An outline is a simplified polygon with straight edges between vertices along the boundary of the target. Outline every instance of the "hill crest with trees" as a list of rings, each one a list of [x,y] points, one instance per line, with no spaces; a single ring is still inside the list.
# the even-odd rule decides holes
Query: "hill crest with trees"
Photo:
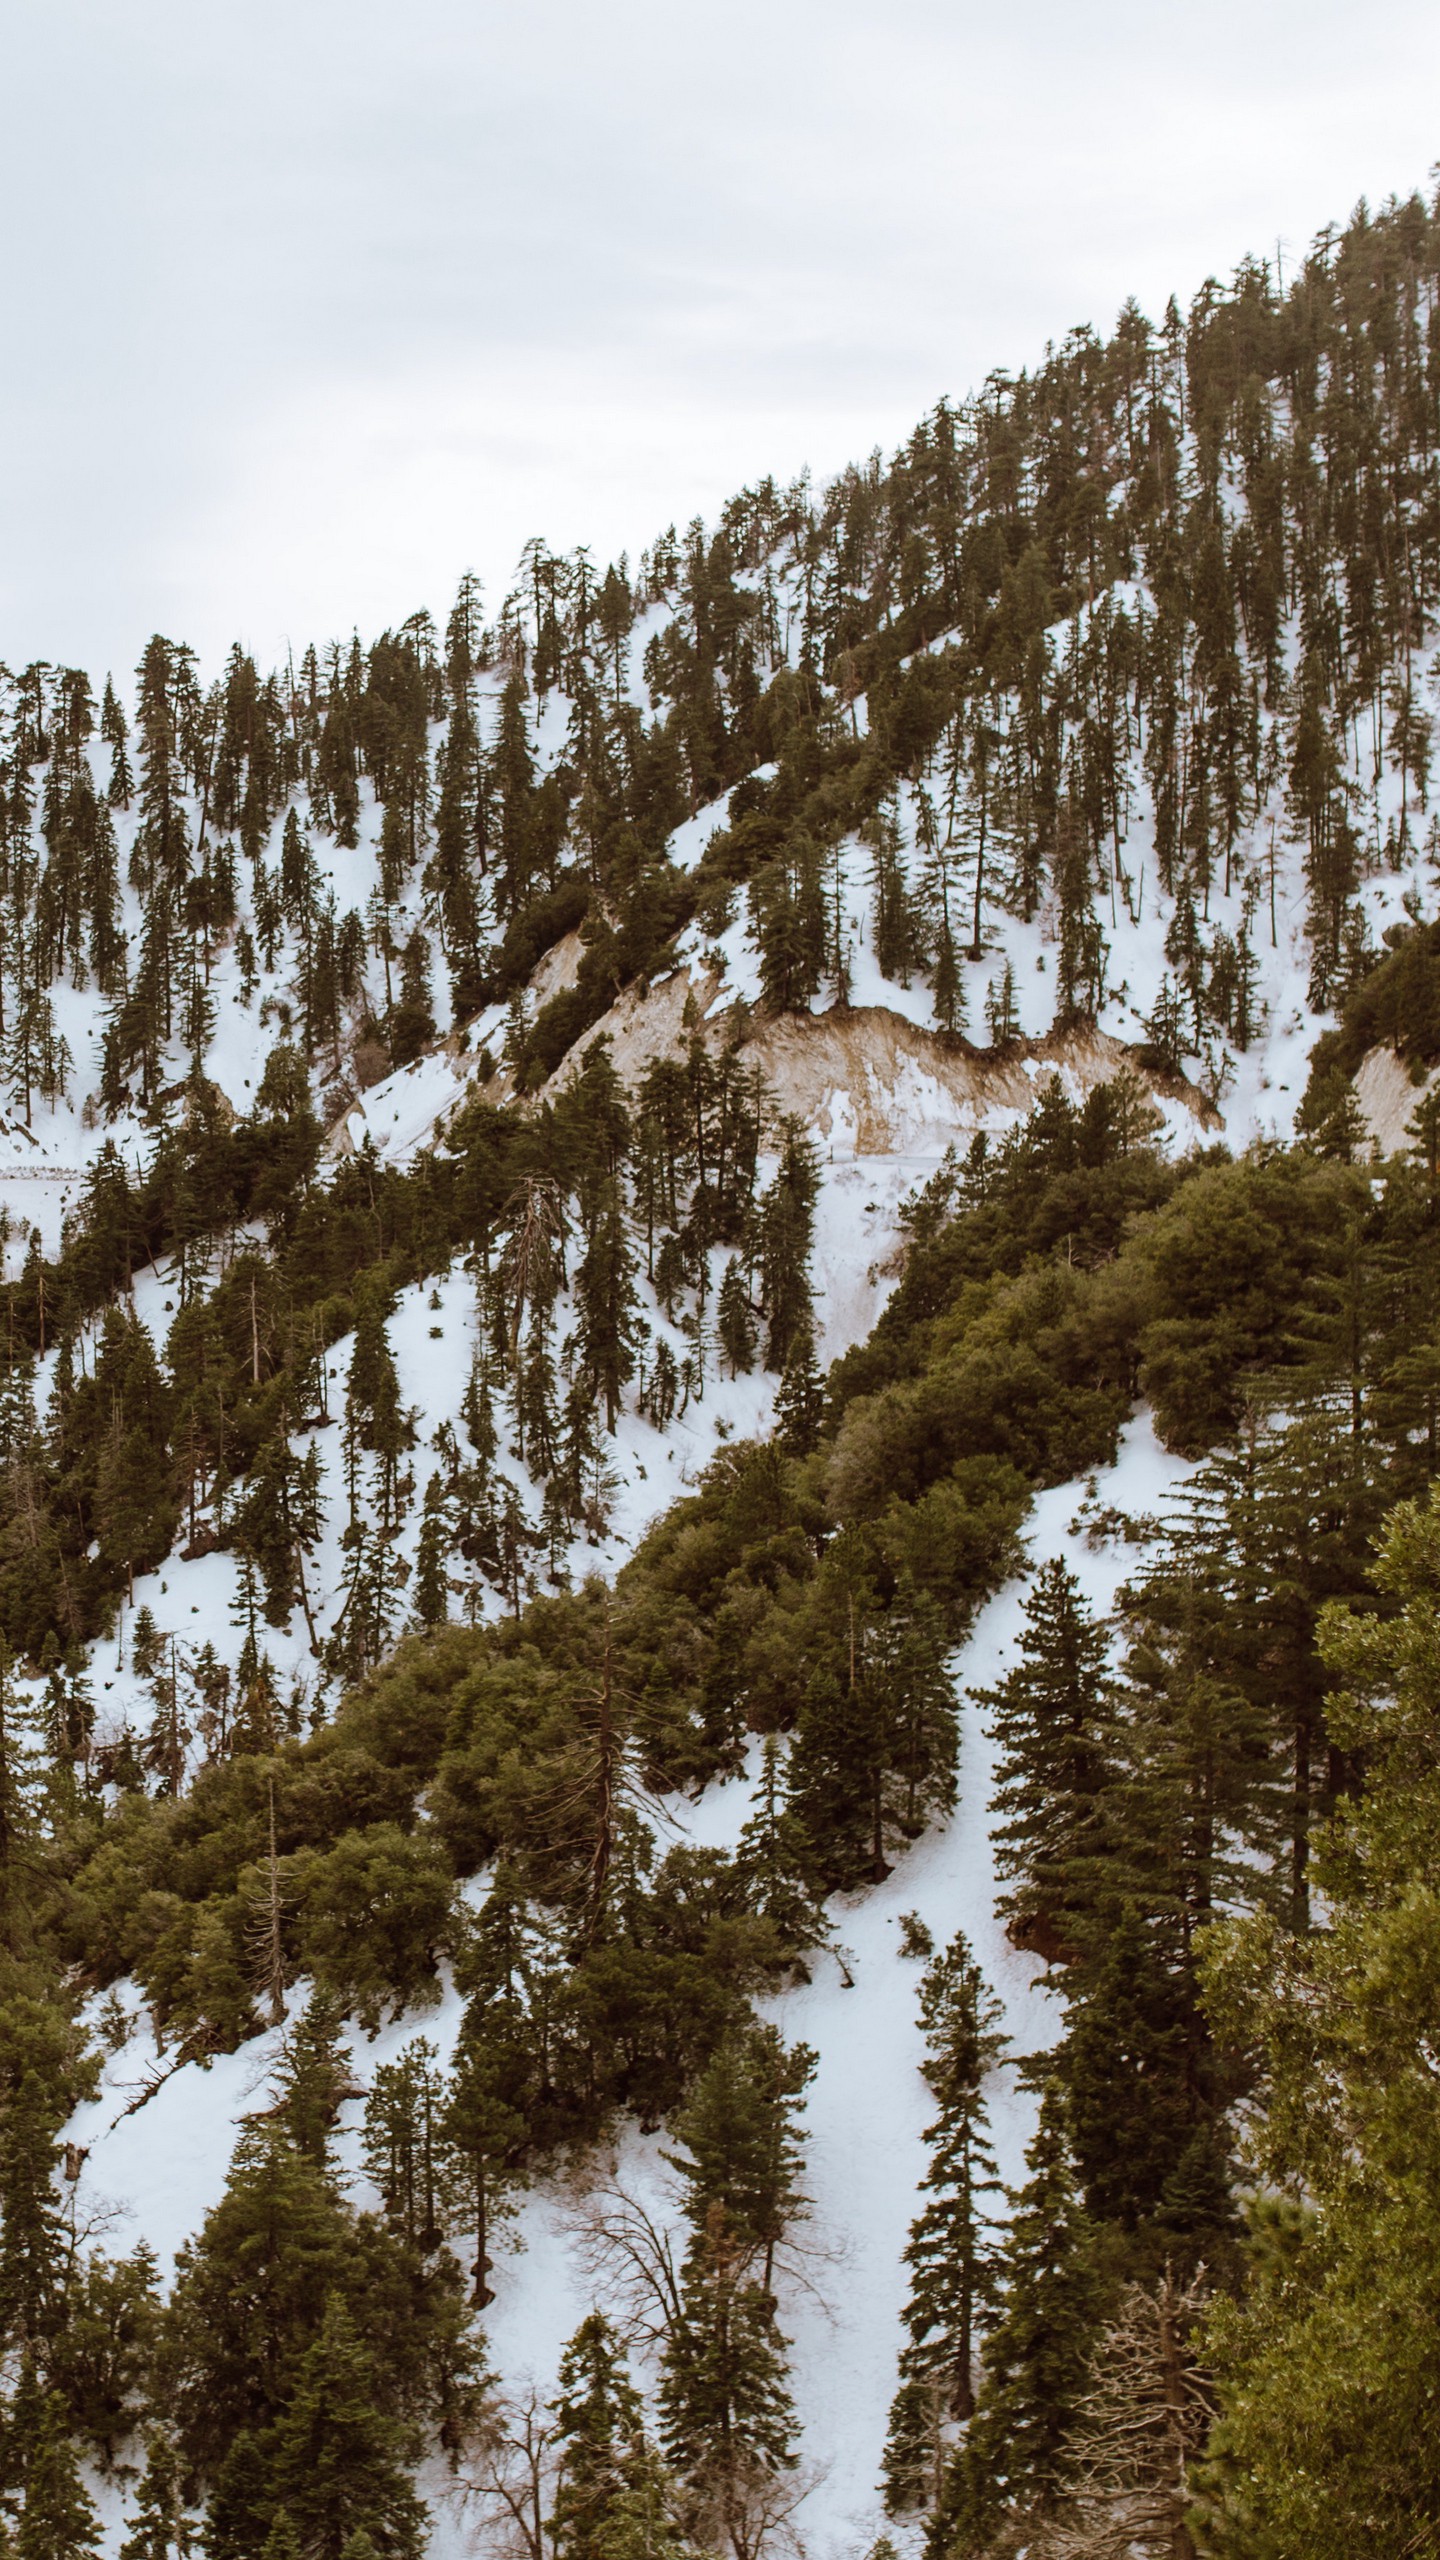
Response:
[[[6,1078],[0,1544],[0,2506],[22,2554],[93,2548],[92,2495],[126,2558],[410,2555],[455,2524],[545,2559],[779,2549],[821,2511],[792,2364],[819,2242],[804,2145],[829,2106],[836,2047],[780,2031],[894,1921],[907,2053],[929,2147],[884,2314],[904,2331],[878,2406],[870,2539],[949,2554],[1416,2549],[1435,2324],[1416,2308],[1434,2164],[1412,2117],[1424,2050],[1355,1990],[1354,1962],[1389,1968],[1421,2021],[1434,1958],[1424,1800],[1436,1441],[1437,823],[1429,808],[1440,606],[1440,214],[1417,198],[1323,235],[1283,292],[1261,261],[1152,326],[1132,305],[819,490],[765,485],[607,570],[531,543],[497,612],[463,578],[451,614],[261,671],[238,645],[215,681],[157,636],[128,688],[44,665],[0,676],[0,1053]],[[104,2143],[254,2050],[266,2068],[171,2275],[101,2227]],[[590,2289],[556,2370],[530,2392],[489,2358],[527,2215],[610,2143],[623,2172],[576,2244]],[[972,1941],[884,1900],[982,1808],[992,1750],[1002,2007]],[[1415,1107],[1372,1161],[1365,1064],[1385,1052]],[[1045,1963],[1044,2053],[1003,2039]],[[1164,1515],[1128,1507],[1152,1424]],[[1321,2452],[1297,2484],[1287,2371]],[[1007,1591],[1024,1613],[987,1671],[983,1628]]]

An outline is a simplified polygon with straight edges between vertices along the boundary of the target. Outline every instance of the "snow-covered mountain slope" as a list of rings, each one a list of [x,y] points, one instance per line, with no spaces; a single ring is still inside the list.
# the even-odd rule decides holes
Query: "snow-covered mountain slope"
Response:
[[[922,2134],[934,2106],[918,2070],[923,2052],[914,2004],[920,1966],[903,1952],[901,1918],[913,1912],[939,1947],[962,1928],[1002,2002],[1013,2057],[1042,2052],[1055,2034],[1056,2008],[1038,1959],[1015,1950],[997,1922],[988,1812],[994,1753],[972,1691],[991,1684],[1009,1667],[1034,1569],[1063,1557],[1097,1613],[1109,1613],[1136,1550],[1094,1521],[1159,1517],[1189,1469],[1162,1450],[1143,1414],[1124,1433],[1115,1466],[1039,1494],[1026,1530],[1028,1565],[983,1608],[950,1670],[963,1713],[958,1811],[900,1860],[885,1885],[831,1902],[830,1916],[841,1953],[816,1956],[811,1981],[762,2004],[787,2039],[812,2045],[820,2062],[805,2108],[807,2214],[797,2232],[780,2305],[803,2430],[802,2479],[809,2484],[795,2519],[813,2560],[844,2560],[886,2530],[876,2485],[902,2333],[903,2251],[925,2158]],[[165,2271],[220,2195],[238,2126],[264,2100],[280,2029],[200,2065],[158,2051],[129,1986],[118,1988],[134,2026],[107,2063],[101,2096],[78,2111],[66,2135],[86,2151],[80,2212],[106,2216],[111,2247],[149,2243]],[[492,2363],[509,2390],[551,2392],[561,2349],[591,2306],[596,2286],[586,2239],[606,2195],[619,2188],[663,2224],[678,2216],[662,2131],[647,2136],[630,2125],[614,2149],[540,2181],[521,2201],[497,2248],[496,2298],[484,2321]],[[662,1841],[732,1847],[753,1804],[751,1774],[662,1804]],[[464,2004],[450,1989],[439,2003],[349,2040],[360,2090],[418,2034],[449,2061]],[[424,2475],[435,2514],[434,2560],[468,2560],[491,2547],[482,2512],[438,2461]],[[992,2072],[987,2092],[1000,2174],[1019,2181],[1035,2108],[1009,2062]],[[362,2201],[369,2193],[358,2150],[363,2095],[346,2106],[340,2151]],[[134,2104],[169,2069],[155,2095]]]
[[[684,1695],[684,1743],[666,1777],[736,1762],[773,1721],[797,1757],[852,1531],[874,1576],[872,1635],[907,1642],[898,1594],[918,1582],[932,1662],[991,1587],[1029,1488],[1111,1443],[1146,1357],[1136,1228],[1192,1197],[1198,1238],[1170,1225],[1173,1377],[1215,1285],[1247,1298],[1243,1324],[1204,1335],[1192,1379],[1234,1362],[1263,1379],[1292,1314],[1245,1261],[1263,1238],[1321,1333],[1332,1271],[1284,1227],[1302,1195],[1318,1217],[1367,1186],[1312,1156],[1270,1163],[1295,1132],[1313,1047],[1351,1011],[1386,948],[1428,960],[1440,827],[1430,814],[1440,602],[1426,208],[1392,209],[1318,249],[1291,297],[1251,266],[1154,331],[1133,310],[827,488],[741,492],[717,526],[664,536],[633,572],[528,549],[514,592],[485,624],[466,580],[442,640],[429,618],[266,675],[238,648],[214,682],[157,638],[140,670],[132,713],[78,670],[0,671],[0,1214],[6,1691],[52,1779],[40,1819],[77,1872],[133,1818],[156,1862],[155,1906],[191,1806],[335,1742],[402,1633],[518,1622],[474,1645],[487,1665],[563,1627],[566,1750],[580,1749],[592,1574],[612,1585],[677,1500],[656,1729]],[[764,2006],[819,2055],[807,2106],[810,2210],[780,2308],[792,2346],[807,2490],[799,2525],[818,2560],[866,2549],[880,2531],[877,2476],[927,2109],[914,2012],[917,1966],[899,1951],[903,1914],[941,1940],[963,1925],[997,1986],[1016,2053],[1043,2046],[1058,2006],[995,1925],[987,1741],[968,1706],[955,1818],[924,1832],[883,1884],[831,1907],[846,1952]],[[126,2211],[167,2268],[224,2183],[237,2127],[275,2061],[258,2025],[241,1867],[179,1907],[174,1942],[138,1925],[116,2003],[90,2005],[123,2040],[70,2133],[87,2155],[80,2212]],[[545,2156],[505,2245],[485,2328],[501,2383],[550,2391],[562,2342],[594,2293],[584,2229],[611,2172],[664,2220],[666,2136],[619,2123],[613,2160],[572,2160],[528,2122],[506,2163]],[[719,1703],[684,1686],[710,1550],[739,1443],[783,1483],[783,1528],[722,1553],[737,1601],[705,1622],[716,1691],[767,1609],[804,1609]],[[1347,1054],[1360,1120],[1309,1127],[1323,1156],[1363,1151],[1364,1127],[1392,1148],[1440,1054],[1440,1004]],[[1042,1489],[1028,1519],[1032,1564],[1065,1555],[1107,1607],[1131,1559],[1090,1540],[1081,1485]],[[989,1190],[1060,1128],[1070,1149],[1052,1232],[1016,1218],[990,1266]],[[821,1371],[866,1341],[933,1220],[979,1225],[943,1239],[912,1337],[852,1361],[823,1413]],[[1155,1511],[1185,1471],[1132,1421],[1093,1508]],[[49,1929],[55,2011],[116,1967],[107,1889],[75,1930]],[[752,1804],[756,1753],[743,1774],[670,1800],[661,1836],[733,1844]],[[1026,1576],[981,1607],[951,1668],[958,1692],[991,1679],[1013,1650]],[[439,2006],[350,2030],[363,2081],[414,2032],[452,2045],[461,2007],[448,1975]],[[1010,1432],[1008,1413],[966,1436],[995,1373],[1061,1408],[1070,1437]],[[486,2529],[429,2470],[439,2560],[487,2548]],[[443,1833],[443,1767],[393,1792],[421,1857]],[[1002,2168],[1013,2180],[1031,2121],[1010,2066],[992,2076]],[[1232,1424],[1221,1377],[1168,1436],[1196,1449]],[[206,2005],[190,1920],[234,1956],[229,2004]],[[1070,1173],[1099,1168],[1088,1250],[1069,1255]],[[796,1876],[862,1873],[815,1818]],[[1174,1180],[1177,1159],[1256,1149],[1251,1166]]]
[[[1162,1113],[1170,1145],[1180,1152],[1221,1135],[1234,1147],[1287,1134],[1304,1085],[1308,1049],[1322,1022],[1307,1005],[1303,886],[1293,854],[1279,877],[1275,947],[1257,946],[1256,1040],[1205,1093],[1135,1052],[1164,972],[1164,904],[1114,928],[1112,968],[1121,988],[1090,1029],[1047,1029],[1054,969],[1053,920],[1004,923],[1002,951],[1012,967],[1026,1036],[991,1051],[957,1043],[936,1031],[930,990],[883,979],[873,955],[873,901],[859,845],[845,856],[845,899],[853,956],[848,1000],[775,1017],[758,1006],[754,951],[742,916],[714,940],[688,927],[668,974],[630,988],[576,1043],[541,1090],[541,1101],[564,1091],[595,1042],[604,1039],[627,1085],[698,1036],[715,1056],[728,1049],[761,1077],[774,1112],[798,1119],[815,1146],[821,1174],[813,1259],[818,1351],[826,1362],[868,1335],[894,1277],[902,1206],[952,1149],[1017,1125],[1052,1078],[1073,1100],[1120,1072],[1137,1073]],[[659,1431],[627,1400],[609,1456],[617,1485],[606,1536],[572,1541],[568,1571],[611,1570],[680,1489],[693,1482],[720,1440],[767,1431],[779,1380],[764,1370],[734,1381],[714,1370],[675,1421]],[[367,1088],[334,1120],[326,1153],[332,1164],[367,1143],[382,1163],[411,1168],[426,1149],[445,1146],[448,1123],[472,1092],[518,1107],[503,1063],[482,1080],[477,1063],[500,1053],[511,1000]],[[7,1268],[18,1273],[33,1229],[53,1252],[87,1163],[106,1144],[142,1167],[158,1142],[151,1128],[58,1104],[0,1128],[0,1203],[13,1221]],[[400,1293],[389,1331],[419,1443],[415,1499],[398,1539],[412,1564],[436,1430],[453,1419],[478,1335],[474,1280],[459,1265]],[[223,1551],[184,1560],[185,1532],[164,1564],[136,1581],[133,1604],[182,1632],[233,1645],[237,1558]],[[245,1048],[247,1016],[223,957],[217,968],[221,1022],[206,1070],[244,1108],[258,1086],[264,1053]],[[344,1592],[339,1433],[317,1434],[327,1529],[313,1566],[318,1623],[331,1624]],[[95,1649],[100,1738],[146,1711],[143,1690],[128,1669],[122,1622],[118,1644]],[[131,1298],[162,1356],[178,1300],[175,1272],[164,1262],[136,1275]],[[539,961],[519,1002],[529,1019],[573,983],[584,946],[572,932]],[[265,1639],[278,1671],[313,1696],[317,1669],[297,1610],[289,1630]],[[1403,1134],[1408,1086],[1379,1103],[1376,1065],[1359,1093],[1390,1141]],[[1398,912],[1406,876],[1380,875],[1364,891],[1376,933]],[[644,1321],[683,1360],[687,1343],[641,1276]],[[964,964],[972,1016],[981,1010],[997,963]],[[326,1357],[332,1387],[340,1396],[354,1343],[342,1335]],[[514,1454],[501,1461],[535,1516],[540,1492]]]
[[[763,1369],[733,1378],[713,1359],[709,1374],[662,1428],[628,1402],[606,1451],[613,1486],[605,1531],[578,1533],[563,1548],[558,1570],[574,1583],[590,1573],[613,1574],[671,1502],[694,1485],[719,1448],[733,1440],[765,1436],[772,1426],[778,1378]],[[893,1284],[901,1239],[899,1213],[915,1187],[940,1162],[938,1149],[927,1156],[846,1157],[823,1168],[811,1261],[819,1351],[828,1361],[868,1335]],[[458,1261],[447,1272],[401,1290],[386,1326],[403,1397],[416,1434],[416,1495],[392,1543],[406,1565],[413,1569],[428,1479],[440,1468],[435,1435],[455,1420],[480,1333],[475,1276]],[[137,1730],[152,1714],[146,1683],[135,1669],[126,1631],[143,1608],[184,1641],[217,1641],[222,1651],[238,1644],[240,1563],[233,1549],[186,1556],[183,1530],[164,1563],[138,1578],[113,1640],[100,1640],[93,1655],[98,1742],[110,1741],[128,1724]],[[340,1429],[334,1426],[295,1436],[296,1448],[317,1447],[325,1531],[310,1568],[314,1614],[323,1632],[344,1601],[346,1509]],[[318,1669],[298,1607],[287,1630],[265,1629],[265,1646],[283,1683],[307,1705],[315,1698]],[[163,1264],[136,1276],[132,1303],[161,1351],[177,1305],[174,1273]],[[640,1288],[652,1346],[665,1342],[683,1362],[691,1345],[642,1278]],[[516,1485],[529,1516],[538,1516],[541,1488],[509,1446],[496,1460],[499,1477]],[[327,1353],[328,1380],[337,1412],[355,1343],[346,1334]],[[496,1618],[508,1607],[503,1591],[472,1584],[471,1615]],[[561,1296],[556,1330],[568,1331],[571,1301]]]
[[[1171,966],[1166,947],[1176,908],[1147,865],[1145,790],[1138,784],[1126,844],[1135,872],[1131,900],[1107,917],[1108,984],[1092,1022],[1075,1030],[1054,1029],[1058,916],[1051,900],[1030,920],[992,912],[983,956],[961,961],[961,1012],[971,1034],[958,1042],[938,1031],[934,997],[923,970],[904,982],[885,975],[877,956],[872,853],[855,837],[841,843],[835,881],[844,910],[845,986],[826,983],[802,1010],[766,1014],[749,895],[718,934],[695,922],[681,934],[670,969],[631,985],[578,1039],[542,1091],[560,1088],[596,1039],[606,1039],[627,1082],[696,1033],[713,1049],[732,1044],[761,1071],[780,1109],[796,1113],[830,1153],[909,1154],[928,1162],[981,1127],[1004,1128],[1051,1073],[1074,1095],[1128,1066],[1156,1095],[1182,1147],[1200,1127],[1221,1133],[1233,1148],[1291,1135],[1314,1039],[1330,1017],[1313,1007],[1304,869],[1280,791],[1255,815],[1235,856],[1231,890],[1214,889],[1207,920],[1217,931],[1254,931],[1253,1033],[1244,1048],[1220,1036],[1170,1075],[1156,1066],[1149,1029]],[[383,1157],[398,1164],[438,1136],[458,1099],[479,1086],[498,1103],[514,1099],[515,1085],[501,1054],[510,1004],[491,1005],[423,1059],[381,1080],[351,1104],[330,1133],[339,1154],[369,1138]],[[1429,862],[1417,830],[1405,861],[1376,867],[1356,892],[1372,948],[1429,898]],[[575,984],[586,945],[572,930],[539,961],[518,1000],[527,1021]],[[667,851],[681,868],[725,825],[729,793],[674,831]],[[1009,964],[1018,1036],[995,1047],[985,1046],[986,1005]],[[1392,834],[1402,804],[1399,777],[1382,773],[1367,792],[1374,835]],[[923,869],[914,808],[901,793],[900,854],[913,884]],[[1265,872],[1267,911],[1255,926],[1254,885]]]

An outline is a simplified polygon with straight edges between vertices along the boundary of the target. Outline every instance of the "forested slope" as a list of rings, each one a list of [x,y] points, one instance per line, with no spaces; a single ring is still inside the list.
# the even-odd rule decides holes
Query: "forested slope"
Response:
[[[783,2033],[806,1984],[844,1983],[849,1916],[955,1833],[960,1676],[996,1756],[991,1834],[1009,1950],[1051,1970],[1047,2054],[1015,2054],[970,1942],[911,1920],[894,1998],[919,1998],[930,2161],[893,2295],[905,2336],[877,2490],[896,2538],[945,2553],[1428,2550],[1434,2176],[1426,2056],[1436,1958],[1428,1803],[1436,1553],[1437,834],[1428,807],[1440,583],[1440,217],[1417,200],[1322,238],[1284,293],[1259,263],[1154,328],[1132,307],[822,489],[764,487],[608,571],[531,546],[497,614],[464,579],[451,615],[261,672],[239,646],[214,682],[162,637],[125,689],[40,665],[7,674],[0,802],[0,1031],[7,1081],[0,1545],[0,2305],[8,2391],[2,2491],[23,2554],[85,2550],[90,2488],[131,2560],[499,2548],[547,2559],[763,2549],[862,2530],[800,2467],[806,2134],[830,2060]],[[661,2129],[669,2181],[602,2198],[571,2254],[589,2293],[557,2376],[495,2371],[485,2329],[517,2208]],[[124,2106],[184,2139],[173,2096],[264,2037],[234,2155],[176,2164],[199,2220],[172,2279],[104,2219],[104,2139]],[[1163,1520],[1120,1501],[1139,1408],[1173,1461]],[[1367,1162],[1367,1061],[1406,1095],[1385,1158]],[[1025,1575],[1016,1640],[987,1663],[978,1613]],[[1036,1491],[1074,1484],[1072,1527],[1023,1547]],[[1005,2199],[988,2149],[991,2104],[1031,2151]],[[1096,1616],[1073,1567],[1084,1543],[1115,1560]]]

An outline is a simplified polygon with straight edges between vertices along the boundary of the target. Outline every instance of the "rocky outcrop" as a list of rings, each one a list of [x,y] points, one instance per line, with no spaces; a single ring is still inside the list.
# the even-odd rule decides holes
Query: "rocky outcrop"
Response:
[[[1076,1099],[1128,1067],[1165,1100],[1180,1102],[1200,1126],[1216,1125],[1216,1115],[1193,1085],[1138,1070],[1134,1051],[1109,1036],[1089,1029],[989,1051],[945,1038],[882,1006],[835,1007],[825,1013],[768,1017],[726,1000],[723,980],[703,969],[682,969],[650,988],[633,987],[575,1044],[545,1089],[555,1093],[568,1082],[592,1041],[607,1038],[619,1073],[630,1084],[658,1057],[678,1054],[696,1033],[714,1050],[733,1044],[744,1062],[755,1065],[780,1109],[801,1119],[819,1144],[838,1154],[931,1154],[1002,1115],[1027,1113],[1047,1079],[1057,1075]]]
[[[1440,1083],[1440,1069],[1420,1072],[1418,1081],[1410,1065],[1390,1046],[1371,1049],[1362,1060],[1353,1078],[1355,1091],[1370,1136],[1385,1155],[1402,1151],[1407,1144],[1407,1127],[1422,1099]]]
[[[1074,1100],[1129,1068],[1160,1101],[1179,1106],[1200,1129],[1220,1125],[1200,1091],[1182,1078],[1157,1076],[1126,1044],[1090,1028],[988,1051],[949,1039],[884,1006],[836,1006],[821,1014],[770,1015],[737,1000],[722,973],[697,961],[652,982],[637,981],[576,1041],[541,1091],[553,1097],[565,1088],[594,1042],[606,1039],[621,1078],[632,1087],[657,1058],[680,1056],[696,1036],[715,1054],[729,1047],[758,1072],[779,1111],[799,1118],[822,1150],[836,1157],[894,1155],[930,1159],[982,1128],[1028,1113],[1045,1084],[1056,1076]],[[326,1142],[330,1155],[347,1154],[368,1133],[384,1154],[403,1156],[430,1139],[474,1081],[479,1054],[497,1042],[498,1011],[365,1095],[337,1121]],[[543,958],[529,984],[527,1010],[531,1014],[574,981],[584,945],[573,933]],[[517,1098],[509,1070],[499,1063],[483,1085],[487,1099],[501,1106]]]

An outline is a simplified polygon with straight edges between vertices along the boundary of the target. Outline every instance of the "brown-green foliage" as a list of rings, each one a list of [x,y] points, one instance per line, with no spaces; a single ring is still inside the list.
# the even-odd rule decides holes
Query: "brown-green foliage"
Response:
[[[1434,2210],[1440,2167],[1429,2041],[1440,1973],[1436,1864],[1440,1511],[1433,1496],[1394,1513],[1374,1567],[1381,1612],[1331,1609],[1321,1634],[1325,1660],[1339,1687],[1328,1708],[1336,1737],[1364,1760],[1365,1784],[1316,1834],[1324,1916],[1309,1937],[1292,1938],[1267,1914],[1226,1924],[1211,1934],[1205,1961],[1212,2012],[1250,2043],[1260,2074],[1250,2122],[1252,2166],[1265,2189],[1252,2214],[1248,2298],[1215,2312],[1209,2344],[1220,2374],[1221,2418],[1201,2480],[1205,2549],[1265,2560],[1304,2550],[1326,2560],[1364,2544],[1387,2557],[1431,2548],[1440,2487],[1429,2415],[1440,2373]]]

